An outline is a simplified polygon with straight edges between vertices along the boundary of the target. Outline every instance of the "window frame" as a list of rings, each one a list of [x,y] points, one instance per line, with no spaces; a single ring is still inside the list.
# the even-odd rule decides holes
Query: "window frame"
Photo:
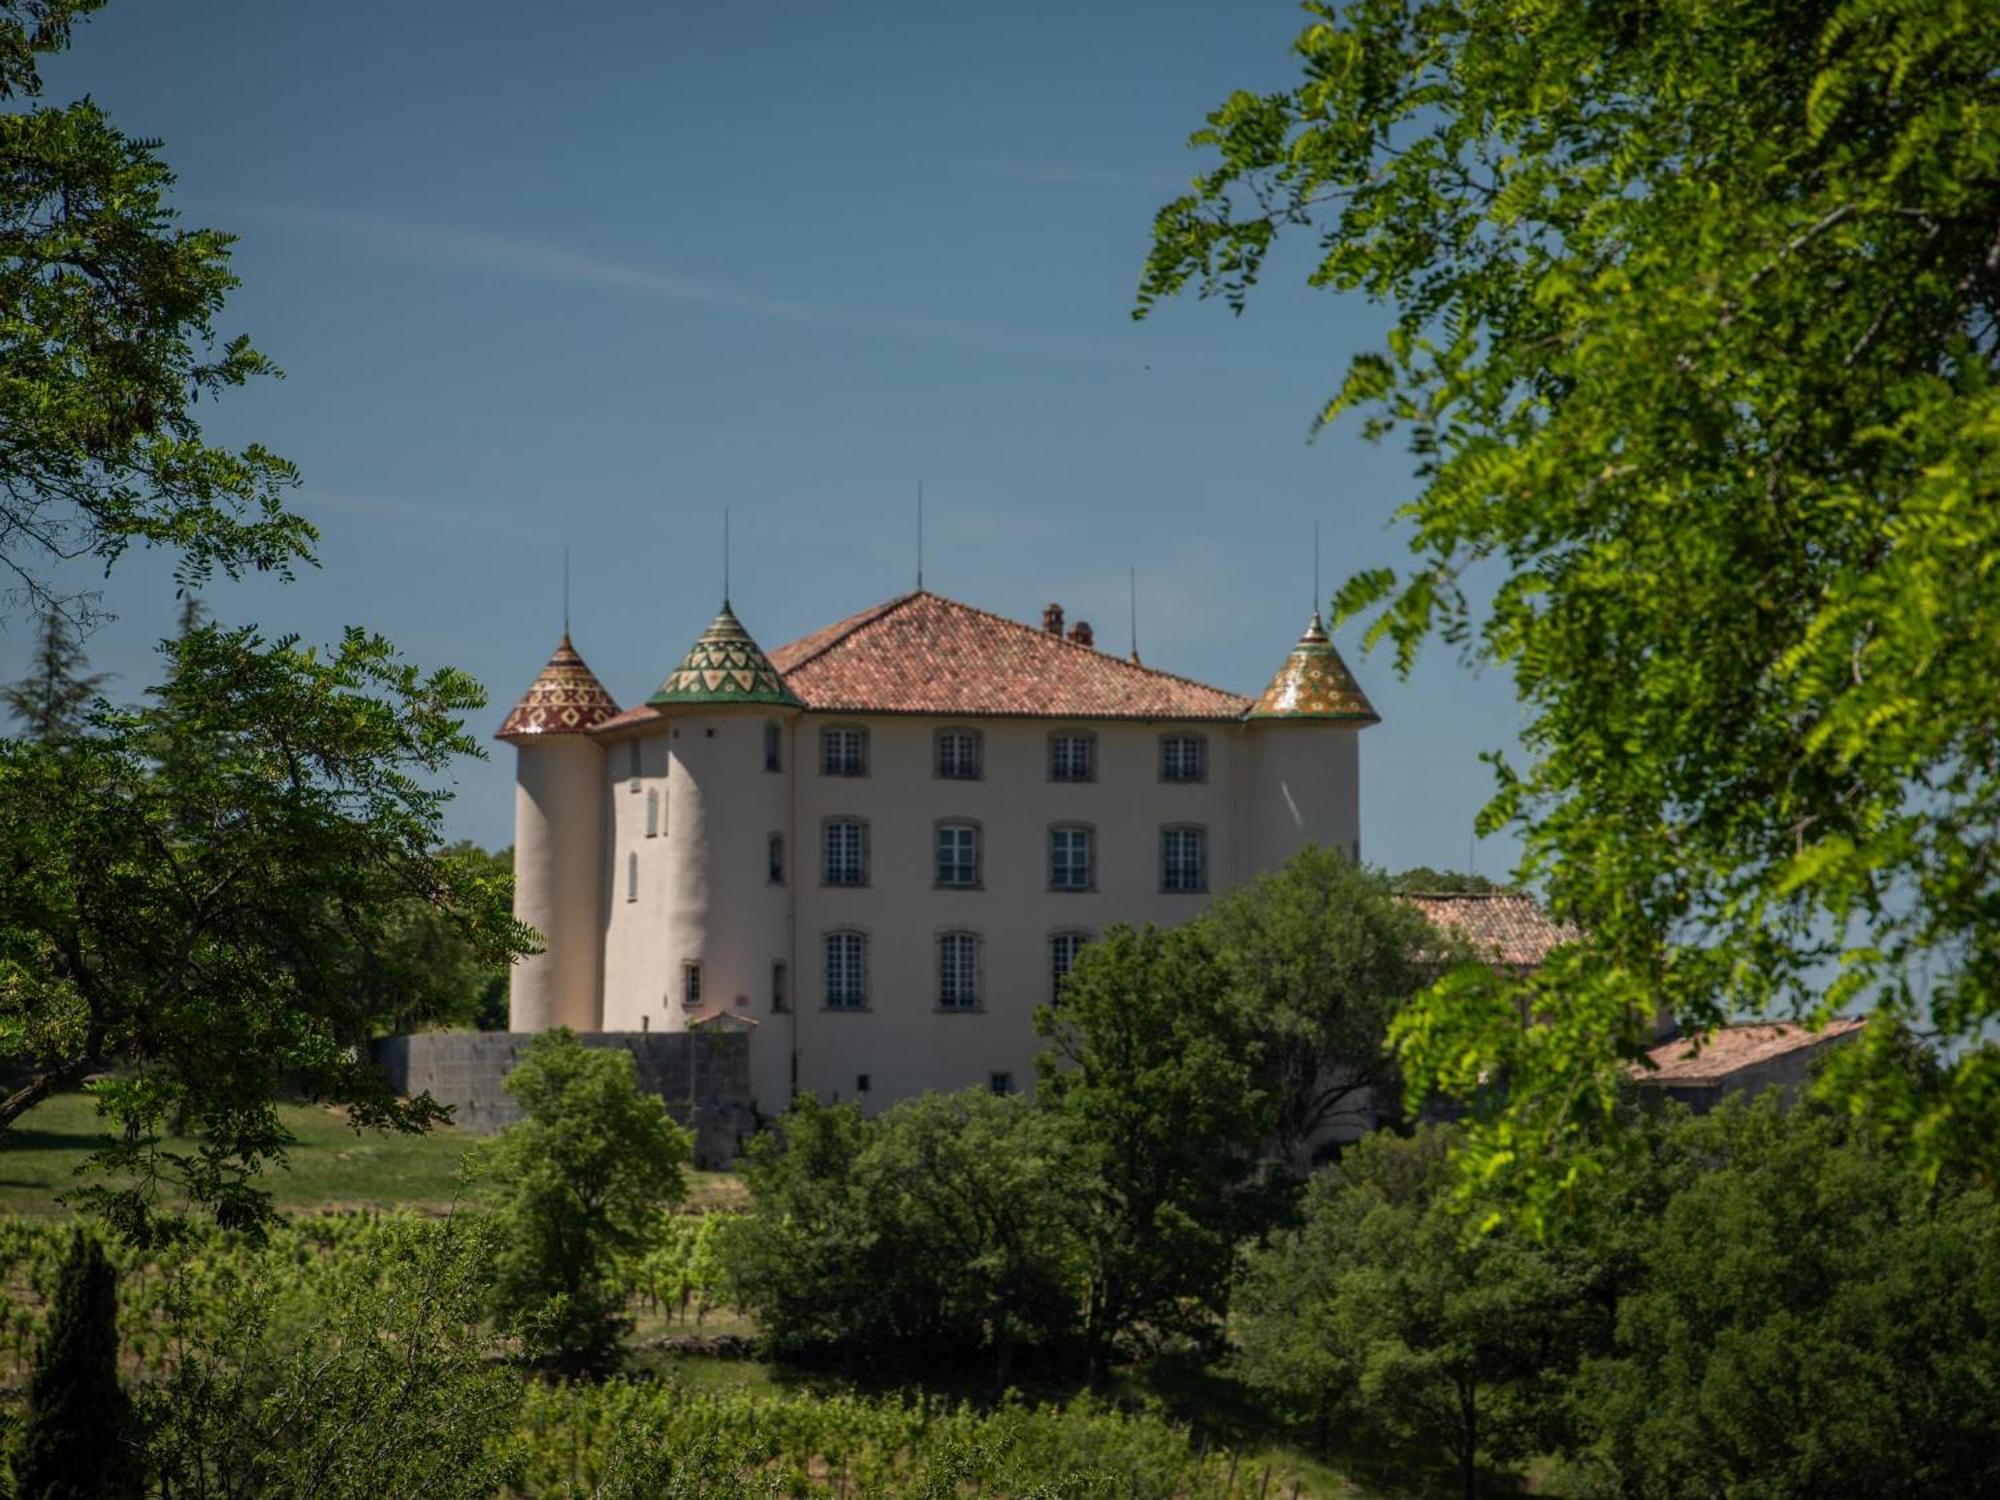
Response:
[[[643,775],[642,743],[637,737],[628,741],[628,789],[632,794],[641,791]]]
[[[1209,743],[1207,734],[1189,731],[1175,731],[1159,736],[1159,781],[1166,785],[1205,785],[1209,778]],[[1176,745],[1193,746],[1195,758],[1195,775],[1170,775],[1170,751]]]
[[[1194,823],[1163,824],[1160,830],[1159,890],[1161,894],[1187,895],[1206,894],[1209,889],[1209,831],[1205,824]],[[1174,835],[1195,834],[1198,853],[1193,885],[1176,885],[1169,879],[1173,867],[1169,854],[1170,841]]]
[[[1061,821],[1048,825],[1046,868],[1047,888],[1051,893],[1078,894],[1094,892],[1097,888],[1098,860],[1095,825],[1077,821]],[[1056,837],[1064,833],[1079,833],[1083,835],[1085,852],[1084,877],[1081,884],[1059,884],[1057,880]]]
[[[822,1010],[846,1013],[870,1010],[870,943],[868,930],[850,925],[824,929],[821,936],[822,980]],[[832,945],[835,939],[852,939],[857,946],[856,966],[858,973],[857,998],[851,1002],[836,999],[833,978]]]
[[[697,960],[683,960],[682,966],[680,1002],[683,1010],[696,1011],[702,1003],[703,975],[701,962]]]
[[[979,820],[953,816],[934,820],[932,842],[933,888],[937,890],[962,891],[983,889],[983,827]],[[945,859],[942,843],[947,830],[968,832],[971,837],[970,878],[963,881],[946,881],[945,876]]]
[[[868,889],[871,883],[871,833],[868,819],[850,814],[830,814],[821,820],[821,843],[820,882],[823,889]],[[858,878],[852,881],[832,879],[832,854],[831,837],[834,827],[851,827],[859,829],[857,857]]]
[[[1012,1070],[994,1070],[989,1073],[988,1091],[999,1097],[1009,1097],[1016,1093]]]
[[[1092,730],[1070,727],[1050,731],[1047,740],[1047,780],[1054,784],[1092,784],[1098,780],[1098,735]],[[1085,768],[1083,775],[1059,775],[1057,746],[1066,741],[1076,741],[1084,744]]]
[[[638,899],[638,856],[636,851],[628,851],[627,868],[627,889],[625,899],[627,903],[635,903]]]
[[[767,885],[783,887],[788,883],[785,841],[785,834],[775,831],[767,835]]]
[[[763,737],[764,771],[768,773],[783,773],[783,727],[780,721],[771,719],[764,722]]]
[[[789,986],[789,965],[787,960],[779,959],[771,962],[771,1013],[776,1014],[788,1013],[790,1007]]]
[[[821,776],[842,779],[867,778],[870,773],[871,750],[868,726],[851,723],[823,724],[819,729],[819,772]],[[829,769],[830,751],[835,735],[853,735],[855,748],[854,769]]]
[[[939,726],[933,733],[932,779],[952,781],[980,781],[984,779],[983,733],[975,727],[957,725]],[[944,748],[948,740],[963,739],[970,747],[970,769],[946,770]]]
[[[645,837],[654,838],[659,836],[660,820],[660,797],[657,789],[648,789],[645,804]]]
[[[1078,927],[1060,927],[1049,931],[1047,942],[1048,965],[1046,971],[1049,981],[1049,1003],[1053,1005],[1060,1002],[1063,986],[1074,967],[1082,948],[1094,939],[1095,933],[1089,929]],[[1060,977],[1055,973],[1057,944],[1068,940],[1075,940],[1075,947]]]
[[[936,992],[934,1008],[941,1012],[956,1014],[980,1012],[984,1009],[984,939],[977,930],[961,926],[952,926],[937,931],[934,942]],[[961,978],[969,987],[969,993],[956,1001],[948,997],[947,989]],[[948,947],[954,948],[961,943],[969,943],[969,975],[962,971],[968,964],[966,956],[947,957]],[[948,980],[948,963],[951,975]]]

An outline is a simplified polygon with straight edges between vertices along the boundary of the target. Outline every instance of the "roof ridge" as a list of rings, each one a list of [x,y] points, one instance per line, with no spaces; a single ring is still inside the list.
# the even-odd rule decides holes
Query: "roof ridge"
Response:
[[[1071,640],[1067,636],[931,591],[920,591],[956,608],[993,620],[1037,638],[1053,640],[1062,645],[1086,652],[1122,667],[1188,686],[1242,700],[1246,709],[1257,700],[1215,685],[1099,650],[1094,646]],[[920,596],[912,594],[904,596],[905,600]]]
[[[781,669],[780,675],[785,676],[818,659],[844,640],[927,592],[923,590],[915,590],[899,595],[858,612],[842,620],[798,638],[801,642],[824,632],[833,632],[812,651]],[[799,642],[795,641],[776,647],[776,654],[782,654]]]

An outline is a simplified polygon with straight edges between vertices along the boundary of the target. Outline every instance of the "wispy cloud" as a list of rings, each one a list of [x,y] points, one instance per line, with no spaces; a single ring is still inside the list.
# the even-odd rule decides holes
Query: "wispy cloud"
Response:
[[[775,297],[725,281],[694,277],[552,246],[371,213],[234,202],[216,206],[239,218],[256,219],[342,235],[386,256],[435,265],[593,287],[797,325],[1067,359],[1129,364],[1135,353],[1108,345],[926,315]]]

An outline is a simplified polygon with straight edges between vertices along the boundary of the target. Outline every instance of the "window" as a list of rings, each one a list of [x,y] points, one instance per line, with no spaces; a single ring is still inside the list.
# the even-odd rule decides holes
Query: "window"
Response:
[[[1168,735],[1161,739],[1160,780],[1167,783],[1201,783],[1207,780],[1206,739],[1198,735]]]
[[[640,791],[642,773],[641,746],[637,739],[628,743],[628,767],[629,789],[634,792]]]
[[[939,888],[956,889],[976,888],[980,884],[979,829],[975,824],[964,822],[939,823],[936,830],[936,884]]]
[[[863,1073],[856,1075],[856,1093],[865,1094],[871,1091],[871,1078],[869,1074]]]
[[[821,774],[828,776],[858,777],[867,775],[867,731],[858,727],[831,727],[820,730]]]
[[[857,1010],[865,1008],[867,1001],[867,939],[865,934],[849,930],[828,932],[824,937],[826,1007],[837,1010]]]
[[[659,797],[657,791],[648,790],[646,801],[645,832],[647,837],[656,837],[659,830]]]
[[[782,730],[780,724],[775,721],[769,721],[764,725],[763,738],[764,768],[766,772],[778,772],[782,770]]]
[[[638,893],[638,862],[636,853],[628,853],[627,870],[627,890],[626,901],[631,902],[636,902]]]
[[[1050,742],[1049,780],[1059,782],[1089,782],[1095,779],[1094,762],[1095,737],[1085,732],[1065,732],[1051,735]]]
[[[982,741],[978,731],[964,729],[939,730],[934,739],[934,760],[935,774],[939,779],[978,780],[982,775]]]
[[[781,886],[785,881],[784,839],[782,834],[772,833],[767,840],[768,883]]]
[[[1170,827],[1162,830],[1161,839],[1162,867],[1161,890],[1170,893],[1199,893],[1207,890],[1206,830],[1198,827]]]
[[[977,934],[965,930],[940,933],[938,941],[938,1007],[949,1010],[971,1010],[979,1007],[980,940]]]
[[[1013,1077],[1011,1072],[997,1071],[989,1074],[989,1090],[996,1095],[1005,1096],[1014,1093]]]
[[[702,998],[702,970],[699,962],[685,962],[682,966],[682,1004],[684,1008],[691,1010],[698,1008]]]
[[[1094,876],[1093,831],[1085,826],[1057,826],[1050,830],[1050,889],[1057,891],[1086,891],[1092,888]]]
[[[1051,935],[1049,942],[1051,987],[1050,996],[1052,1002],[1060,998],[1064,984],[1082,948],[1088,940],[1089,934],[1082,931],[1060,931]]]
[[[823,824],[823,884],[836,887],[862,887],[868,884],[867,824],[856,819],[832,819]]]
[[[774,961],[771,966],[771,1008],[774,1013],[784,1013],[789,1009],[788,986],[788,964],[784,961]]]

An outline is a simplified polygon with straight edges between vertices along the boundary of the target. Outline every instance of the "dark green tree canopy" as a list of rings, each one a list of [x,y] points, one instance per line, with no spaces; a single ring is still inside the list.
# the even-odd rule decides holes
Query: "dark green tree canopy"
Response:
[[[1830,1014],[1867,1005],[1883,1019],[1832,1081],[1905,1130],[1930,1160],[1971,1156],[2000,1169],[2000,1071],[1991,1052],[1962,1052],[1937,1091],[1920,1097],[1878,1052],[1904,1024],[1947,1042],[1977,1038],[2000,1012],[2000,793],[1994,621],[2000,618],[2000,32],[1984,8],[1937,0],[1682,0],[1523,5],[1507,0],[1361,0],[1310,7],[1293,89],[1229,98],[1194,141],[1221,161],[1158,215],[1140,310],[1189,286],[1241,306],[1285,234],[1317,237],[1312,284],[1384,303],[1395,319],[1384,347],[1356,358],[1320,420],[1360,413],[1364,434],[1407,441],[1421,486],[1405,510],[1412,566],[1351,579],[1339,608],[1367,612],[1404,667],[1432,636],[1511,671],[1528,712],[1525,765],[1504,764],[1481,826],[1520,828],[1527,878],[1591,939],[1544,969],[1529,1003],[1550,1024],[1523,1031],[1493,979],[1447,985],[1407,1014],[1399,1032],[1411,1085],[1463,1094],[1496,1072],[1515,1080],[1505,1109],[1469,1136],[1470,1169],[1513,1182],[1532,1203],[1555,1202],[1642,1037],[1628,1021],[1663,1001],[1689,1030],[1741,1013]]]
[[[59,610],[50,609],[41,619],[29,676],[0,689],[0,698],[26,736],[41,741],[57,740],[78,732],[84,727],[87,709],[107,679],[106,675],[87,673],[87,659],[71,622]]]
[[[100,1244],[80,1228],[75,1231],[59,1275],[46,1332],[38,1348],[28,1392],[28,1409],[14,1464],[15,1494],[22,1500],[135,1500],[144,1491],[140,1433],[118,1375],[117,1277]]]

